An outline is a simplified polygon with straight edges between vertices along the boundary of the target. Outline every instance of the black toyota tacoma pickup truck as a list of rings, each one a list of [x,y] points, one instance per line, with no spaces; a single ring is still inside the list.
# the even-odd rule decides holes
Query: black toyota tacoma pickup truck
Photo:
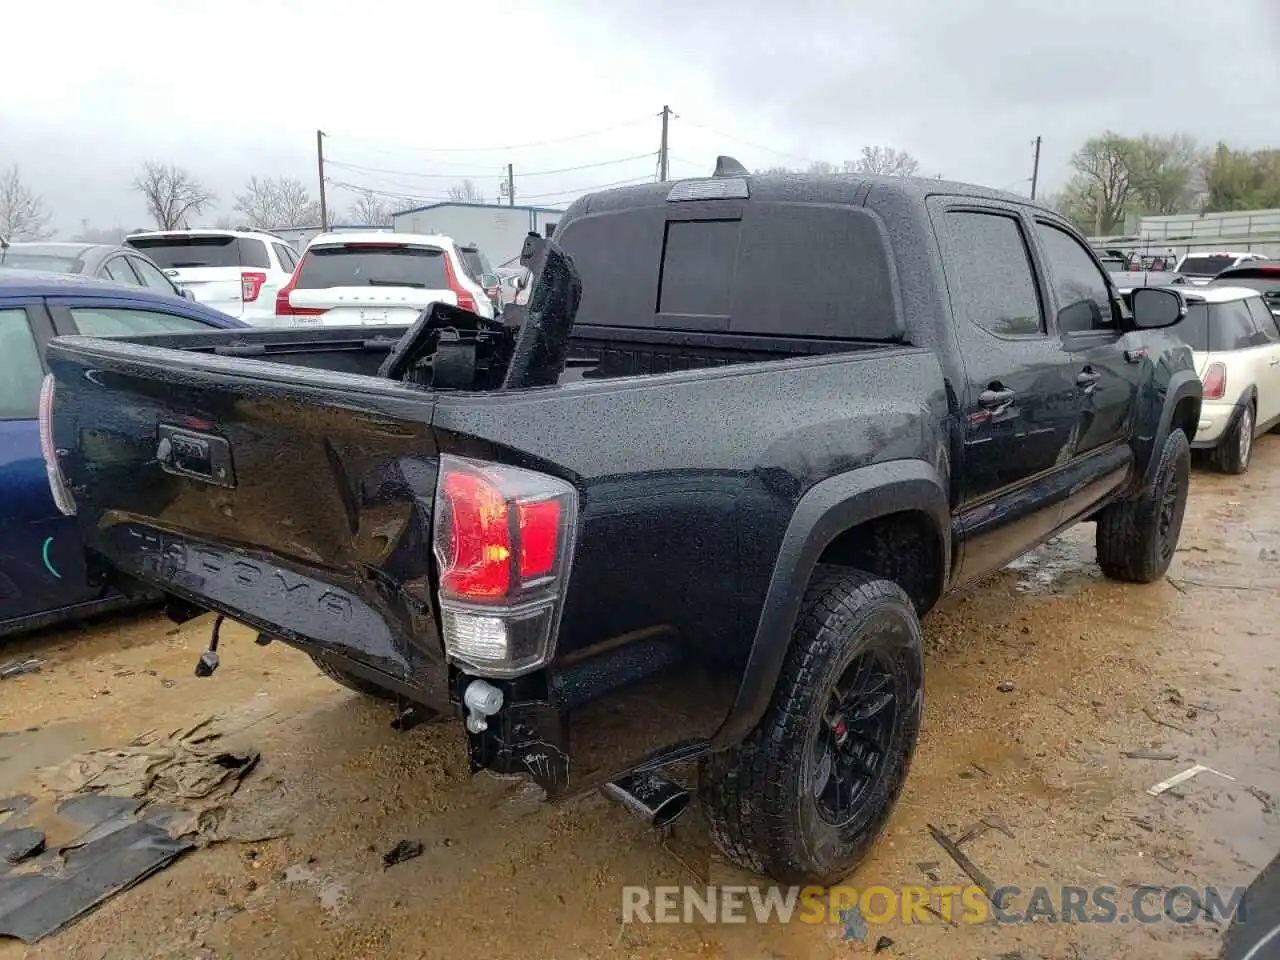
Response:
[[[879,178],[750,176],[726,161],[711,178],[609,190],[575,201],[550,241],[529,245],[537,280],[519,329],[437,305],[409,329],[241,330],[125,339],[58,338],[51,342],[41,421],[54,494],[119,581],[165,590],[177,617],[212,610],[304,650],[334,679],[423,716],[464,718],[473,768],[530,775],[554,800],[596,787],[661,820],[688,801],[658,770],[693,759],[714,839],[734,861],[784,882],[831,881],[852,868],[884,823],[906,777],[922,715],[923,665],[919,619],[945,594],[990,573],[1076,522],[1096,521],[1098,562],[1109,577],[1143,583],[1163,577],[1180,534],[1202,389],[1189,350],[1166,331],[1187,309],[1175,289],[1138,289],[1127,306],[1084,239],[1056,214],[1012,196],[954,183]]]

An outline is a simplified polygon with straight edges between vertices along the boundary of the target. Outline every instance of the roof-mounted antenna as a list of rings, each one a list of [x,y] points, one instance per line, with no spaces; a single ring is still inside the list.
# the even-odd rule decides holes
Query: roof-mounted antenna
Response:
[[[740,177],[749,176],[749,171],[739,163],[736,159],[729,156],[721,155],[717,159],[713,177],[720,178]]]

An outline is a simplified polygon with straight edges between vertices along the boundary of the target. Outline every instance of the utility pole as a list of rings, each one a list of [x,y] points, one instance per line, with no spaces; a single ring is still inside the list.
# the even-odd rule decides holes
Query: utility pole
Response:
[[[328,225],[323,146],[324,133],[320,130],[316,131],[316,142],[319,184],[319,200],[321,224],[320,224],[322,232],[327,232]]]
[[[1038,175],[1042,138],[1038,135],[1034,141],[1034,151],[1033,172],[1031,180],[1030,200],[1036,200],[1038,181]]]
[[[509,206],[514,206],[514,186],[513,165],[508,162],[507,169],[507,193],[509,202]]]
[[[664,182],[668,180],[669,169],[668,140],[669,118],[671,111],[668,105],[663,105],[662,113],[661,141],[659,155],[659,181]]]

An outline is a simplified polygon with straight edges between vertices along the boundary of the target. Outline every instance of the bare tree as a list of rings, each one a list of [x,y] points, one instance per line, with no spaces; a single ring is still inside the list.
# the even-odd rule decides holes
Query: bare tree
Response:
[[[40,240],[49,238],[53,233],[49,226],[50,212],[46,210],[42,199],[31,191],[22,182],[17,165],[0,174],[0,237],[9,240]]]
[[[481,204],[485,202],[485,198],[471,179],[465,179],[459,184],[449,188],[448,195],[452,200],[468,203],[474,203]]]
[[[149,212],[160,229],[169,230],[185,227],[190,216],[201,212],[208,207],[216,204],[216,197],[187,171],[173,164],[165,164],[148,160],[132,186],[143,195]]]
[[[352,224],[359,225],[368,225],[387,226],[392,224],[391,210],[373,191],[363,190],[349,209],[348,214]]]
[[[247,225],[259,229],[269,229],[317,225],[320,221],[319,204],[311,198],[308,187],[300,180],[293,178],[259,178],[253,175],[246,185],[243,193],[236,194],[234,210],[243,214]]]
[[[919,171],[920,163],[906,151],[900,151],[888,146],[863,146],[860,157],[855,161],[845,163],[845,172],[866,175],[909,177],[913,176]]]

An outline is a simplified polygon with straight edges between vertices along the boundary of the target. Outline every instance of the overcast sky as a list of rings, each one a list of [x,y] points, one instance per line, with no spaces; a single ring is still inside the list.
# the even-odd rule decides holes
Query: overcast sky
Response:
[[[215,0],[123,0],[110,4],[11,2],[4,9],[6,91],[0,99],[0,169],[17,162],[28,185],[43,195],[63,236],[89,226],[133,228],[148,221],[130,181],[145,158],[178,163],[215,190],[221,202],[204,219],[233,216],[234,194],[250,174],[316,179],[315,130],[326,130],[331,180],[382,190],[394,206],[443,197],[450,185],[467,176],[492,200],[507,162],[515,165],[517,202],[560,207],[583,189],[654,176],[663,103],[674,108],[670,137],[673,176],[708,174],[718,153],[730,153],[752,168],[854,158],[864,144],[888,144],[916,155],[924,173],[1026,192],[1034,137],[1043,136],[1042,184],[1049,191],[1065,180],[1069,155],[1085,137],[1109,128],[1125,133],[1189,132],[1208,144],[1221,138],[1238,147],[1280,146],[1280,0],[1160,0],[1154,3],[1088,0],[553,0],[444,2],[440,0]],[[330,202],[341,214],[353,195],[334,185]]]

